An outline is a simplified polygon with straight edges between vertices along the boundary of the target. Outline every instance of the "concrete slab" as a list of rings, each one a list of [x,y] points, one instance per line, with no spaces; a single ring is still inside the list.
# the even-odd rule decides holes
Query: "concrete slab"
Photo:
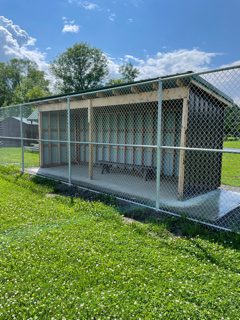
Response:
[[[97,167],[94,167],[93,172],[93,180],[89,179],[88,174],[88,167],[85,165],[72,165],[72,183],[86,187],[93,188],[105,192],[113,193],[132,200],[141,200],[141,201],[155,206],[156,196],[156,184],[155,180],[145,181],[143,177],[135,175],[130,175],[125,173],[111,171],[111,173],[101,173],[101,168]],[[51,177],[61,180],[68,181],[68,166],[57,166],[59,167],[43,168],[30,168],[25,170],[31,173]],[[161,190],[161,197],[170,201],[177,200],[177,181],[168,181],[163,184]]]
[[[187,200],[181,201],[177,199],[177,180],[161,179],[160,208],[171,212],[206,221],[215,221],[224,216],[229,212],[240,206],[240,192],[227,190],[224,187]],[[156,191],[156,180],[145,181],[141,176],[127,174],[120,172],[113,172],[101,174],[101,168],[94,167],[92,181],[88,177],[88,167],[85,165],[72,165],[72,183],[104,192],[107,192],[134,201],[140,202],[155,207]],[[25,170],[32,174],[36,174],[54,178],[59,180],[68,181],[68,166],[59,166],[48,168],[32,168]]]

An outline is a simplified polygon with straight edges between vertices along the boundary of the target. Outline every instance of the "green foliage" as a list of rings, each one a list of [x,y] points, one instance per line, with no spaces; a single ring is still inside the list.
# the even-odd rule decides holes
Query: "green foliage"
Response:
[[[27,75],[21,79],[21,81],[16,87],[13,93],[13,102],[14,104],[21,103],[25,101],[28,101],[32,99],[36,99],[44,96],[49,95],[49,91],[48,87],[49,85],[49,81],[44,78],[44,72],[40,71],[33,67],[31,67],[28,71]]]
[[[8,105],[20,103],[28,101],[31,99],[38,98],[49,94],[49,81],[45,79],[45,75],[43,71],[38,70],[37,65],[29,60],[11,59],[8,63],[0,63],[0,106],[4,105]]]
[[[131,82],[134,82],[140,72],[139,71],[136,67],[135,68],[131,62],[127,63],[126,64],[119,67],[119,71],[121,75],[121,78],[117,79],[110,79],[106,84],[110,86],[113,85],[118,85]]]
[[[120,85],[124,83],[123,79],[110,79],[106,84],[107,86],[111,86]]]
[[[236,105],[234,105],[231,107],[226,108],[225,113],[225,136],[228,137],[234,137],[235,139],[240,138],[240,106]]]
[[[58,80],[58,88],[62,93],[66,93],[75,92],[98,87],[102,84],[103,80],[108,73],[107,63],[107,59],[103,53],[100,49],[94,48],[85,43],[79,43],[70,48],[69,48],[63,53],[52,63],[51,68],[53,73]]]
[[[123,82],[133,82],[139,74],[139,71],[136,67],[135,68],[131,62],[129,62],[124,65],[120,66],[119,71],[120,72],[122,76]]]
[[[92,202],[60,196],[50,197],[45,196],[54,190],[54,184],[42,184],[26,175],[20,175],[15,168],[0,168],[0,267],[0,319],[7,319],[171,319],[238,319],[240,298],[239,291],[240,256],[239,247],[239,235],[213,232],[196,228],[190,232],[186,221],[174,219],[163,220],[155,223],[125,223],[116,209],[99,202]],[[177,228],[183,228],[188,237],[176,236],[171,232]]]

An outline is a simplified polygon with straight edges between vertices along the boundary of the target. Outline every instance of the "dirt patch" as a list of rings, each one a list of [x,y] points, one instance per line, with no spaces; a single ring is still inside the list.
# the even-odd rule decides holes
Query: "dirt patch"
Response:
[[[131,224],[137,222],[136,220],[131,218],[125,217],[123,217],[123,219],[124,223],[129,224]]]
[[[54,198],[58,195],[53,193],[49,193],[45,195],[47,196],[45,197],[50,198]]]

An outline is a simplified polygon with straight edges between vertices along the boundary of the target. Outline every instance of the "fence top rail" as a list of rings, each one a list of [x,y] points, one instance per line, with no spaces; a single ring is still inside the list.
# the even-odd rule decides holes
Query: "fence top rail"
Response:
[[[161,77],[161,80],[164,81],[181,78],[195,76],[200,75],[198,76],[203,75],[210,74],[214,73],[227,71],[232,70],[239,69],[240,72],[240,64],[238,65],[232,66],[228,66],[220,68],[218,68],[207,70],[195,72],[191,72],[183,74],[177,74],[164,77],[165,76]]]
[[[0,110],[3,109],[25,106],[41,104],[56,101],[63,101],[68,99],[80,97],[86,95],[86,96],[96,94],[100,92],[109,92],[114,90],[118,90],[125,89],[131,87],[143,86],[150,84],[157,83],[160,81],[164,82],[183,78],[187,79],[196,76],[204,75],[231,70],[240,69],[240,64],[235,66],[230,66],[214,69],[196,72],[188,72],[176,74],[175,75],[163,76],[147,80],[141,80],[136,82],[108,87],[103,87],[93,90],[88,90],[77,93],[70,94],[60,95],[32,100],[28,102],[24,102],[20,104],[6,106],[0,108]]]

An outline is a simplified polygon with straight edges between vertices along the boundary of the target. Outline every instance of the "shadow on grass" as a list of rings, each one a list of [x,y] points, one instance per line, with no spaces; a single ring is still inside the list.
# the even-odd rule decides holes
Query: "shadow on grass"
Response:
[[[240,250],[240,235],[239,233],[224,231],[219,230],[212,227],[206,226],[199,223],[193,222],[184,217],[176,217],[170,216],[164,213],[157,212],[153,210],[135,207],[135,208],[125,210],[125,212],[123,212],[124,216],[134,219],[143,223],[147,223],[157,225],[164,225],[166,229],[172,234],[177,237],[182,237],[193,240],[194,242],[194,238],[199,238],[210,241],[210,242],[217,243],[225,247],[233,249]]]

